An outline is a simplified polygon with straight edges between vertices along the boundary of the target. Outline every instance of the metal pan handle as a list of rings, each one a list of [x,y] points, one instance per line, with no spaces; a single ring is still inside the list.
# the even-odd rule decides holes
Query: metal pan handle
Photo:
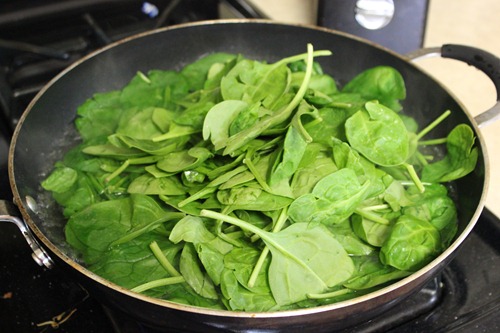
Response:
[[[16,207],[11,203],[7,201],[0,200],[0,222],[10,222],[15,224],[19,229],[29,245],[33,251],[32,256],[36,263],[37,263],[41,266],[44,266],[48,268],[52,268],[54,266],[54,262],[43,248],[39,244],[24,221],[15,215],[19,215]]]
[[[440,56],[444,58],[449,58],[465,62],[466,63],[477,68],[487,75],[492,81],[495,87],[497,94],[497,102],[493,107],[477,116],[474,119],[479,127],[482,127],[495,121],[500,118],[500,58],[484,50],[468,46],[452,44],[447,44],[440,47],[428,48],[423,48],[407,54],[406,56],[413,60],[436,56]]]

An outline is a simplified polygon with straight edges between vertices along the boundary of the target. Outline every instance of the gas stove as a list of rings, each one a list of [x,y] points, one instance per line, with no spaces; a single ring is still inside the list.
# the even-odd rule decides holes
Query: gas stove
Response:
[[[225,17],[262,18],[266,16],[250,2],[242,0],[161,0],[148,2],[132,0],[72,0],[20,1],[1,1],[0,11],[0,199],[11,200],[7,171],[7,150],[13,129],[27,105],[44,84],[71,63],[102,46],[134,34],[164,26],[180,23]],[[486,209],[481,216],[475,229],[459,250],[454,260],[434,279],[422,289],[382,316],[344,331],[370,332],[500,332],[500,296],[497,291],[500,287],[500,219]],[[104,306],[96,300],[64,270],[57,267],[50,270],[39,266],[30,259],[31,251],[16,226],[2,223],[0,233],[0,332],[24,333],[29,332],[108,332],[123,333],[142,332],[157,333],[158,331],[132,320],[124,314]],[[411,48],[421,46],[427,1],[415,1],[412,22],[407,21],[397,12],[384,12],[392,15],[390,19],[395,25],[388,25],[381,29],[364,30],[352,23],[361,19],[351,16],[352,12],[368,14],[360,1],[319,1],[318,24],[360,35],[401,52],[410,45],[395,42],[391,34],[401,31],[401,22],[407,22],[406,28],[412,32]]]

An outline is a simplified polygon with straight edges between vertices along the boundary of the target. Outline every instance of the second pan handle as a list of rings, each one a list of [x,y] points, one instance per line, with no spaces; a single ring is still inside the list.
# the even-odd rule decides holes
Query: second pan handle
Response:
[[[410,59],[415,60],[426,57],[435,56],[440,56],[444,58],[448,58],[458,60],[466,63],[477,68],[487,75],[494,84],[497,94],[496,98],[497,102],[493,107],[477,116],[474,119],[479,127],[482,127],[499,119],[500,117],[500,58],[484,50],[469,46],[453,44],[446,44],[440,47],[419,49],[406,55]]]

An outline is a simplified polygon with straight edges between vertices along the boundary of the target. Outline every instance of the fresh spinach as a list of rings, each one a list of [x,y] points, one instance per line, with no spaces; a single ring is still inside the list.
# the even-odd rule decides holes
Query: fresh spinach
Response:
[[[420,219],[411,215],[402,215],[396,222],[388,238],[380,249],[380,256],[382,263],[392,266],[403,271],[415,271],[427,264],[438,254],[442,247],[439,231],[429,222]]]
[[[460,124],[451,131],[447,137],[446,144],[448,154],[441,160],[437,162],[425,165],[422,172],[422,177],[423,181],[434,182],[448,182],[463,177],[473,171],[476,165],[479,154],[477,147],[474,147],[475,138],[472,130],[468,125]]]
[[[384,66],[379,66],[367,70],[361,73],[345,85],[342,91],[348,93],[358,93],[368,100],[376,99],[382,104],[396,111],[400,111],[402,107],[398,101],[405,99],[406,95],[406,90],[404,80],[400,73],[392,67]]]
[[[365,105],[365,110],[360,110],[348,119],[345,124],[347,138],[350,145],[368,159],[377,165],[386,166],[392,166],[399,165],[405,162],[409,155],[409,140],[408,133],[404,124],[400,117],[392,110],[379,103],[367,102]]]
[[[311,226],[306,223],[295,223],[279,232],[274,233],[265,231],[239,219],[208,210],[202,210],[200,215],[222,220],[254,233],[260,237],[270,249],[273,257],[268,272],[271,291],[278,305],[289,305],[307,298],[308,293],[319,293],[337,285],[350,277],[354,267],[350,258],[338,241],[331,235],[325,227],[321,225]],[[337,268],[332,271],[332,267]]]
[[[407,94],[403,78],[394,68],[383,66],[367,69],[341,87],[334,78],[323,71],[316,57],[330,55],[330,51],[315,51],[309,44],[306,52],[271,63],[249,59],[242,55],[223,53],[208,54],[179,70],[153,70],[135,75],[122,90],[96,94],[78,108],[75,124],[82,142],[68,152],[41,184],[61,206],[68,220],[65,230],[66,240],[90,269],[105,278],[133,291],[183,304],[236,311],[276,311],[318,306],[362,295],[410,274],[432,260],[452,242],[457,232],[457,209],[447,190],[447,183],[473,172],[479,155],[472,129],[466,125],[458,125],[443,139],[424,140],[425,136],[452,112],[448,110],[420,131],[417,122],[406,114],[401,102]],[[446,143],[447,153],[442,160],[429,155],[427,146]]]

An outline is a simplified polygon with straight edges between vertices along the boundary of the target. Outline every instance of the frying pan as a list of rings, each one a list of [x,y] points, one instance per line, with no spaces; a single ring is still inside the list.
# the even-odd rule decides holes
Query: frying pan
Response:
[[[96,298],[109,307],[120,310],[149,327],[189,331],[288,332],[328,332],[351,326],[379,315],[422,287],[448,264],[471,231],[483,209],[489,178],[488,158],[479,125],[499,114],[499,103],[474,120],[461,104],[440,84],[423,72],[406,57],[354,36],[322,28],[279,23],[262,20],[219,20],[181,25],[153,31],[126,39],[103,48],[69,67],[42,89],[23,114],[13,136],[9,154],[9,176],[15,203],[21,215],[16,214],[9,203],[3,202],[0,208],[0,220],[17,223],[34,250],[34,258],[41,264],[48,266],[56,265],[72,272],[77,280]],[[139,71],[146,72],[152,69],[177,70],[203,56],[213,52],[241,53],[249,58],[272,62],[287,56],[304,52],[307,43],[312,43],[316,49],[328,49],[334,53],[331,57],[318,59],[325,72],[336,78],[341,85],[365,69],[380,65],[388,65],[397,69],[404,77],[407,87],[407,97],[403,104],[404,111],[415,118],[423,126],[449,108],[453,115],[433,132],[436,137],[444,136],[459,123],[469,124],[476,133],[480,157],[475,171],[456,182],[454,196],[458,208],[459,232],[449,248],[432,262],[408,277],[372,293],[346,301],[314,308],[277,312],[255,313],[212,310],[177,304],[137,294],[107,281],[91,272],[79,263],[64,239],[64,220],[57,206],[41,188],[40,183],[50,171],[55,161],[61,158],[66,150],[77,142],[73,125],[77,107],[94,94],[122,88]],[[447,45],[438,50],[441,56],[465,61],[483,70],[493,81],[498,93],[500,86],[500,59],[483,51],[456,45]]]

